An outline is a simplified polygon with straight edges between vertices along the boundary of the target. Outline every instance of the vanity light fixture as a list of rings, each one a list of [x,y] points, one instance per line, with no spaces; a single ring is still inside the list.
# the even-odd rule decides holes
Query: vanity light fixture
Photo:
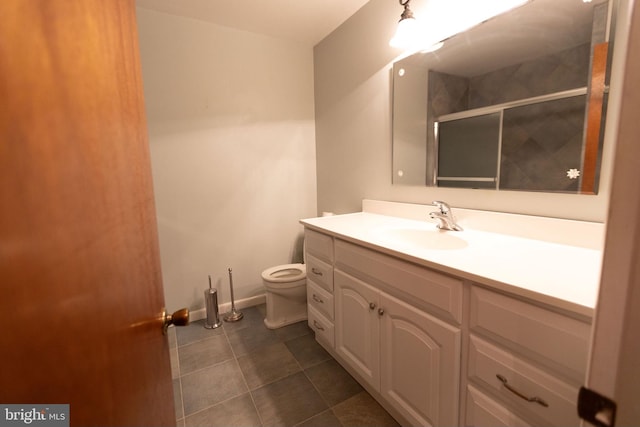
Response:
[[[389,43],[390,46],[398,48],[405,48],[414,45],[419,38],[419,26],[409,6],[410,0],[399,0],[400,5],[404,7],[404,9],[401,15],[395,34]]]
[[[436,51],[443,46],[443,42],[433,43],[429,43],[425,33],[421,27],[419,22],[414,16],[409,6],[410,0],[399,0],[400,5],[404,8],[397,26],[396,32],[392,39],[388,42],[391,47],[404,49],[405,51],[412,52],[420,51],[424,53]]]
[[[432,18],[427,25],[418,21],[414,16],[409,4],[411,0],[399,0],[399,4],[404,8],[394,36],[389,42],[390,47],[401,48],[408,52],[432,52],[440,48],[445,40],[470,28],[517,7],[533,0],[492,0],[488,2],[482,2],[475,0],[442,1],[432,8],[430,14]]]

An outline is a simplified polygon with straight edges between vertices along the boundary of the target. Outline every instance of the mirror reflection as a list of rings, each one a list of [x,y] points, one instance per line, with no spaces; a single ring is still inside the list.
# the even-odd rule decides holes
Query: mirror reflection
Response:
[[[608,83],[607,73],[611,47],[609,42],[611,7],[608,1],[558,0],[533,0],[526,4],[446,40],[439,51],[414,54],[393,64],[393,184],[531,191],[552,191],[596,194],[597,188]]]

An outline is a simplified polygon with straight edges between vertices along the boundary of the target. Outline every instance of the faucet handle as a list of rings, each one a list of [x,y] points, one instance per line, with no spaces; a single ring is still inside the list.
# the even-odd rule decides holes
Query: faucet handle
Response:
[[[446,214],[450,211],[450,207],[446,202],[440,201],[433,201],[432,204],[438,208],[442,214]]]

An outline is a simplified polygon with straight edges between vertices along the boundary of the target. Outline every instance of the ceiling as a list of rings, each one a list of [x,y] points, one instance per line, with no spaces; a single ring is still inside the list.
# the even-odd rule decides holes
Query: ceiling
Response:
[[[309,46],[314,46],[362,7],[369,0],[136,0],[136,6],[169,14],[210,22],[218,25],[261,34],[298,41]]]

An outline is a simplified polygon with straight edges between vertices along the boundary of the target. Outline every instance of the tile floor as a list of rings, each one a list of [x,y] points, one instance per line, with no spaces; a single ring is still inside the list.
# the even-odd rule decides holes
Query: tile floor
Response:
[[[399,426],[396,421],[315,341],[313,331],[303,322],[274,330],[267,329],[263,323],[265,306],[242,309],[245,318],[235,323],[223,322],[223,326],[213,330],[205,329],[203,319],[181,328],[171,328],[169,333],[176,412],[179,426],[249,426],[253,427],[266,426],[306,427]]]

